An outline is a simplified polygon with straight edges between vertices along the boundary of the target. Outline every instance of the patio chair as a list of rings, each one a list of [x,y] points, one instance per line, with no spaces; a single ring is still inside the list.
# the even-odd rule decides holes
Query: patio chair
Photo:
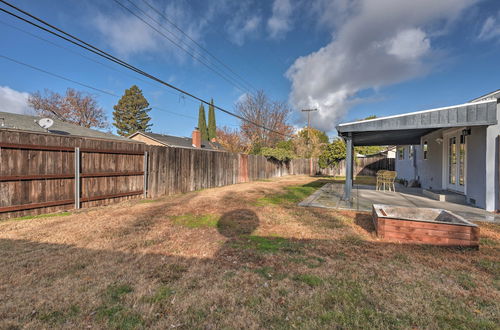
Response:
[[[395,171],[385,171],[382,176],[383,185],[383,189],[386,190],[395,192],[395,180],[397,176],[397,172]]]
[[[383,177],[385,172],[387,172],[387,170],[378,170],[376,174],[376,190],[381,190],[381,188],[383,185]]]

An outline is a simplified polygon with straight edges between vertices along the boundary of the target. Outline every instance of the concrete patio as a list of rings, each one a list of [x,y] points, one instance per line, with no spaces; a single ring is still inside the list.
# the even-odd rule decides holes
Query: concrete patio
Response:
[[[371,211],[373,204],[385,204],[412,207],[421,207],[445,209],[461,216],[470,221],[500,222],[500,215],[467,205],[439,201],[431,199],[423,195],[421,188],[409,188],[399,185],[396,186],[396,192],[382,191],[376,191],[374,186],[364,185],[353,185],[351,202],[341,200],[344,192],[344,184],[338,183],[327,183],[313,194],[299,204],[300,206],[330,208],[335,209],[344,209],[360,211]]]

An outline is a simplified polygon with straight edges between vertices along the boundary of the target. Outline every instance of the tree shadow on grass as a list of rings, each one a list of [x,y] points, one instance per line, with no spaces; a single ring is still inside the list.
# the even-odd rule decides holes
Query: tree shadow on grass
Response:
[[[237,209],[226,213],[220,218],[217,224],[217,228],[220,234],[226,237],[230,238],[234,238],[243,235],[250,235],[256,230],[259,225],[259,219],[256,213],[251,210],[247,209]]]

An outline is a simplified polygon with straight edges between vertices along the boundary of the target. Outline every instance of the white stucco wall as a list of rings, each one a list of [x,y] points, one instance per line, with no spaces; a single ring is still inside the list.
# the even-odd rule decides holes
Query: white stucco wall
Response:
[[[413,159],[409,157],[409,146],[398,146],[395,157],[395,169],[397,173],[397,178],[404,179],[408,181],[414,180],[416,177],[416,171],[414,161]],[[402,160],[399,159],[399,151],[398,151],[400,147],[404,147],[404,159]],[[414,146],[414,157],[420,154],[419,146]]]
[[[443,143],[442,141],[437,139],[442,139],[442,130],[438,130],[427,135],[421,138],[421,149],[423,146],[424,142],[427,142],[427,159],[423,159],[423,151],[418,153],[417,164],[417,168],[419,179],[423,188],[425,189],[438,190],[443,189],[442,183]],[[441,141],[439,144],[438,141]]]
[[[486,173],[485,169],[486,165],[486,137],[487,127],[483,126],[479,127],[471,127],[471,135],[467,136],[467,148],[466,181],[466,196],[469,203],[482,208],[486,208],[486,192],[485,188],[486,184]]]
[[[500,133],[500,125],[471,127],[471,135],[467,137],[466,190],[466,197],[468,202],[476,206],[492,211],[500,208],[499,197],[498,171],[499,167],[498,150],[498,137]],[[422,137],[420,146],[415,146],[416,167],[413,167],[413,162],[408,157],[407,147],[404,160],[399,160],[396,153],[396,171],[398,171],[398,177],[408,180],[415,178],[419,180],[423,188],[437,190],[447,188],[443,182],[443,166],[447,166],[443,160],[444,140],[442,142],[443,130],[438,130]],[[428,146],[427,159],[423,160],[423,144],[426,140]],[[500,106],[499,108],[499,119],[500,117]]]
[[[495,125],[488,126],[486,130],[486,149],[485,154],[486,158],[485,163],[486,184],[485,186],[486,210],[493,211],[500,209],[499,194],[499,146],[500,122]],[[500,103],[497,103],[497,117],[500,121]]]

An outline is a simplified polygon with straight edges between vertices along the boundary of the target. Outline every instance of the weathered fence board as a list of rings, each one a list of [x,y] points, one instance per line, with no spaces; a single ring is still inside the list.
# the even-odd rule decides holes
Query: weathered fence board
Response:
[[[74,208],[75,194],[75,148],[79,146],[81,153],[81,207],[102,205],[117,201],[135,197],[143,191],[143,157],[145,146],[137,143],[82,138],[49,134],[44,134],[2,129],[0,133],[0,217],[4,218],[52,212]]]

